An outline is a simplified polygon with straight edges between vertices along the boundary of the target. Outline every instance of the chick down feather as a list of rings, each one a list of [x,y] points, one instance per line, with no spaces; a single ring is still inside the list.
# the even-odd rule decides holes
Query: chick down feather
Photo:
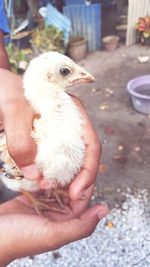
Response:
[[[57,52],[47,52],[32,60],[23,77],[24,91],[25,96],[32,106],[34,110],[39,116],[34,120],[32,133],[37,145],[37,154],[35,162],[38,167],[42,172],[44,178],[51,187],[54,184],[64,186],[70,183],[75,176],[80,170],[83,164],[85,156],[85,144],[83,138],[83,134],[84,122],[77,107],[71,97],[67,92],[68,87],[77,83],[88,82],[93,82],[94,80],[93,76],[75,63],[69,58]],[[2,179],[6,186],[13,190],[19,191],[22,189],[26,189],[29,191],[35,191],[39,190],[39,186],[34,182],[29,181],[25,178],[14,181],[3,175]]]

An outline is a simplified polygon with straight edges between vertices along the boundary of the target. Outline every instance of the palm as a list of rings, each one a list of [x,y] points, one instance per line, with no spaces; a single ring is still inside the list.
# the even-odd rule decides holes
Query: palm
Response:
[[[38,216],[31,205],[27,203],[24,197],[22,196],[13,199],[1,205],[0,206],[0,233],[1,239],[0,250],[2,256],[3,252],[8,254],[5,256],[4,254],[4,263],[7,264],[14,259],[27,256],[45,252],[47,251],[56,249],[68,243],[86,236],[93,232],[94,229],[100,218],[107,214],[108,211],[106,207],[100,206],[96,206],[92,208],[87,208],[87,205],[91,196],[92,188],[91,188],[86,191],[85,200],[71,201],[70,204],[71,211],[67,214],[61,214],[53,212],[46,212],[44,217]],[[0,256],[0,263],[2,260]],[[96,215],[99,213],[99,216]]]
[[[78,200],[71,200],[69,204],[67,213],[66,214],[55,212],[47,211],[49,212],[44,212],[43,217],[47,218],[50,220],[58,222],[66,221],[75,217],[79,216],[86,208],[91,197],[92,191],[92,187],[86,191],[84,199]],[[22,196],[17,197],[9,201],[4,203],[5,204],[0,205],[0,215],[5,214],[10,214],[21,215],[19,214],[26,215],[35,215],[36,221],[38,217],[39,217],[32,206],[27,200],[25,196],[22,195]]]

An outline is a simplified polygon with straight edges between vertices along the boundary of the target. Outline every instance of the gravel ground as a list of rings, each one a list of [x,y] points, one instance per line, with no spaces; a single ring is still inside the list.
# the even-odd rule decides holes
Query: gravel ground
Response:
[[[146,267],[150,266],[150,204],[148,190],[139,190],[134,196],[131,193],[129,188],[125,194],[126,199],[121,208],[114,208],[109,215],[100,222],[92,236],[88,238],[70,244],[56,251],[47,253],[30,258],[26,258],[19,260],[17,260],[10,264],[9,267],[54,267],[58,266],[65,267],[132,267]]]

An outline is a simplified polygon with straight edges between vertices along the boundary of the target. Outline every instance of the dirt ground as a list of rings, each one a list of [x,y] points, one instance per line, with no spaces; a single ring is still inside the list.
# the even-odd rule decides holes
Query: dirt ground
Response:
[[[139,46],[134,46],[127,48],[122,45],[114,52],[109,52],[101,51],[90,54],[80,63],[94,75],[95,75],[96,83],[92,85],[80,86],[72,91],[81,98],[101,140],[103,149],[101,161],[102,161],[98,175],[95,196],[99,199],[108,203],[111,208],[119,204],[119,207],[124,200],[123,192],[130,189],[135,193],[140,188],[146,188],[150,190],[150,120],[150,116],[139,113],[133,109],[130,97],[126,89],[128,81],[133,78],[142,75],[149,74],[150,70],[150,60],[146,63],[139,63],[138,56],[150,56],[150,48]]]

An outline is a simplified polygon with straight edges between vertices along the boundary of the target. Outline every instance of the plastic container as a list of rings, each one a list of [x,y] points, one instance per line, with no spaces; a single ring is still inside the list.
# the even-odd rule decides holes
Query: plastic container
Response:
[[[131,96],[132,104],[136,111],[146,114],[150,114],[150,75],[143,75],[145,76],[140,76],[134,79],[129,81],[127,85],[127,89],[129,93]]]

